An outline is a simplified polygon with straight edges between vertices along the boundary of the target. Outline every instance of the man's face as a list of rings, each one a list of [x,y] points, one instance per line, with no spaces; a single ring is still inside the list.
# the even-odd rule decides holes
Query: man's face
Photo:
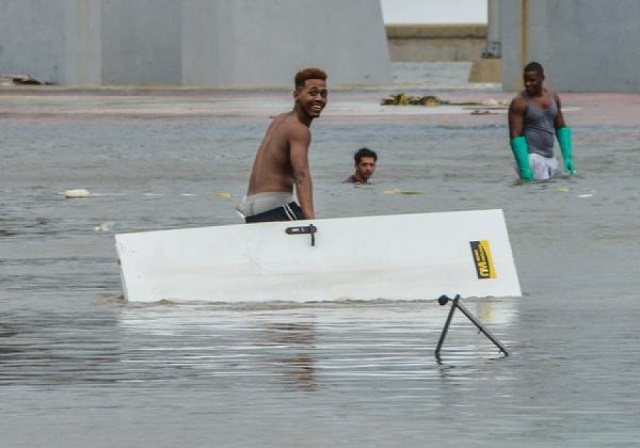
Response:
[[[528,71],[524,73],[523,80],[525,90],[529,96],[537,96],[542,93],[543,87],[544,75],[536,71]]]
[[[305,81],[305,85],[301,88],[296,89],[294,92],[295,101],[300,105],[302,111],[311,118],[315,118],[319,117],[327,102],[328,92],[325,81],[317,79],[310,79]]]
[[[375,171],[376,165],[376,160],[372,157],[362,157],[355,165],[356,177],[357,177],[366,181],[372,176]]]

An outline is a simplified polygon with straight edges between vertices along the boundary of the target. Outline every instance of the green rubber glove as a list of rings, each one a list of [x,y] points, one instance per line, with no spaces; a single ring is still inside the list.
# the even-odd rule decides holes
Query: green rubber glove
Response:
[[[511,146],[519,171],[520,178],[523,180],[533,180],[534,178],[533,173],[530,168],[528,156],[528,147],[524,136],[520,136],[515,138],[510,141]]]
[[[556,130],[556,134],[564,161],[564,169],[571,174],[575,174],[575,166],[572,159],[572,136],[571,129],[567,127],[563,127]]]

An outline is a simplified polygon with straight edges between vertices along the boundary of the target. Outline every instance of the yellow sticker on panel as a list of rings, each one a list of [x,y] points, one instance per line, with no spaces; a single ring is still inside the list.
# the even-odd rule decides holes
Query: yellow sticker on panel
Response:
[[[495,268],[494,267],[490,249],[489,241],[485,240],[479,241],[471,241],[470,243],[477,274],[479,279],[491,279],[496,278]]]

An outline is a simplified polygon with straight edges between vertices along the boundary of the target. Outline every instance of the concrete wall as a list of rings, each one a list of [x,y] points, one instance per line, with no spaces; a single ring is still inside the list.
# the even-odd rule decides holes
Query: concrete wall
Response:
[[[485,48],[487,36],[487,26],[482,24],[456,25],[407,25],[387,25],[386,27],[389,50],[391,60],[395,62],[409,62],[476,61],[480,59]]]
[[[101,17],[101,0],[60,0],[64,5],[64,14],[62,26],[64,37],[63,47],[64,51],[64,58],[60,60],[61,73],[48,73],[43,69],[41,76],[47,81],[61,84],[74,85],[97,85],[101,84],[103,62],[102,58],[101,43],[102,28]],[[20,56],[25,60],[30,60],[32,54],[26,53]],[[53,31],[58,29],[58,24],[48,24]],[[58,59],[52,54],[50,58],[57,63]]]
[[[292,87],[293,73],[305,66],[318,66],[328,71],[330,86],[391,84],[391,69],[386,37],[379,0],[223,0],[0,0],[0,73],[28,75],[47,82],[66,85],[173,85],[223,87]]]
[[[5,74],[28,75],[43,81],[65,84],[99,84],[102,66],[100,47],[101,24],[99,10],[101,0],[58,0],[54,2],[45,0],[0,0],[0,73]]]
[[[304,66],[315,66],[323,68],[328,72],[330,85],[387,84],[391,82],[391,72],[385,32],[380,5],[377,0],[274,0],[267,1],[253,0],[190,0],[185,6],[183,42],[183,79],[187,85],[202,85],[212,78],[221,86],[251,85],[272,86],[291,85],[294,73]]]
[[[504,91],[514,91],[522,89],[522,69],[527,62],[535,59],[545,67],[547,86],[555,90],[569,92],[638,92],[640,88],[640,60],[636,43],[640,41],[640,26],[637,21],[640,16],[640,2],[636,0],[614,0],[605,2],[600,0],[522,0],[501,2],[502,79]],[[528,5],[528,9],[523,10],[521,5]]]
[[[115,84],[158,84],[181,85],[181,64],[182,2],[174,0],[103,0],[101,7],[102,29],[102,85]]]
[[[0,73],[11,74],[20,74],[60,79],[64,73],[66,19],[64,7],[57,3],[46,1],[0,0]],[[37,14],[33,14],[35,9],[39,10]]]

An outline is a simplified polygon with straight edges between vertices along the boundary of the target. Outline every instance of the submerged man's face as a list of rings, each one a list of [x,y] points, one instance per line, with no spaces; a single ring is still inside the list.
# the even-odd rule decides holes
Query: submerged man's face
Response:
[[[376,167],[376,160],[372,157],[362,157],[355,165],[356,177],[357,177],[366,181],[372,176],[375,171]]]

